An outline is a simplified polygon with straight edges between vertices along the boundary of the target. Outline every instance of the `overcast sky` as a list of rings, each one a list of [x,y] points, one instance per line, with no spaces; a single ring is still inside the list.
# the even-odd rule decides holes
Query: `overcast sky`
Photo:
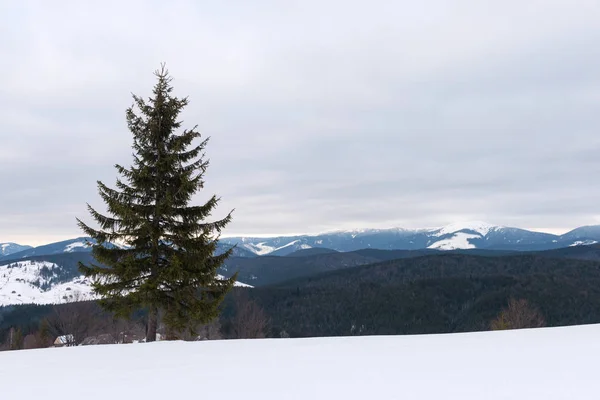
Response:
[[[457,221],[478,219],[497,224],[561,232],[577,226],[600,223],[600,2],[596,0],[542,0],[300,1],[17,1],[0,0],[0,240],[34,245],[82,235],[75,223],[76,216],[91,222],[84,203],[103,208],[95,183],[98,179],[113,187],[116,176],[114,163],[131,164],[131,135],[126,126],[125,110],[131,103],[131,92],[148,97],[154,83],[153,72],[163,60],[171,72],[176,95],[190,97],[190,104],[182,116],[187,128],[197,124],[204,135],[212,137],[206,150],[211,162],[199,203],[215,193],[223,197],[215,218],[237,209],[226,235],[306,233],[352,228],[400,226],[409,228],[438,226]]]

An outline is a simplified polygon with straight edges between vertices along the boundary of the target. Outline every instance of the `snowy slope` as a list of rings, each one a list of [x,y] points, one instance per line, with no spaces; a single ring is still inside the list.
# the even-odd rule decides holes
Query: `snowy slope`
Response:
[[[78,241],[72,242],[66,245],[64,248],[63,252],[86,251],[85,250],[90,247],[88,246],[84,240],[80,240]]]
[[[295,251],[303,249],[308,249],[312,246],[303,243],[299,240],[293,240],[283,245],[278,247],[269,245],[265,242],[253,243],[249,243],[242,245],[247,249],[258,255],[274,254],[281,253],[284,249],[289,250],[282,253],[287,254]]]
[[[481,236],[486,236],[490,231],[499,229],[503,228],[503,227],[490,224],[485,222],[479,221],[468,221],[470,222],[456,223],[450,224],[440,228],[431,229],[430,232],[435,236],[441,236],[463,231],[470,231],[478,234]]]
[[[576,241],[571,244],[570,247],[577,246],[583,246],[592,245],[598,243],[598,241],[594,240],[585,240],[581,241]]]
[[[37,303],[35,304],[52,304],[64,302],[75,297],[82,301],[93,298],[88,280],[82,277],[78,277],[67,282],[55,282],[59,266],[50,262],[26,260],[8,264],[0,265],[0,305]]]
[[[64,281],[58,280],[59,265],[45,261],[24,260],[0,265],[0,306],[15,304],[55,304],[75,300],[87,300],[96,298],[91,290],[89,280],[82,276]],[[253,287],[237,281],[236,286]],[[224,276],[218,275],[219,280]]]
[[[304,400],[363,399],[460,400],[594,400],[599,398],[600,388],[596,365],[600,355],[600,325],[513,331],[434,335],[354,337],[299,339],[232,340],[189,342],[158,342],[143,344],[109,345],[0,352],[0,375],[2,382],[2,398],[29,400],[39,399],[56,400],[74,397],[88,400],[123,399],[171,399],[202,398],[229,400]]]
[[[477,247],[468,240],[471,239],[481,238],[482,236],[460,232],[456,233],[453,233],[450,237],[436,242],[427,247],[431,249],[446,250],[467,249],[471,249]]]

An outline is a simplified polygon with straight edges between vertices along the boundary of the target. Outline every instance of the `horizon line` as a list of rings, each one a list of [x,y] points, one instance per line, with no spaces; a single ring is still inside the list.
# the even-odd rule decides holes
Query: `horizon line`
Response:
[[[420,228],[409,228],[398,226],[393,226],[374,228],[359,228],[347,229],[339,228],[314,232],[290,233],[291,232],[281,233],[238,233],[224,234],[220,236],[221,239],[234,238],[265,238],[284,237],[315,236],[348,232],[356,232],[372,230],[392,230],[396,229],[410,231],[417,231],[441,229],[446,226],[453,224],[469,223],[469,221],[462,221],[439,226]],[[514,226],[495,224],[489,224],[489,225],[508,228],[516,228],[536,232],[552,234],[558,236],[569,232],[575,229],[587,226],[594,226],[593,224],[583,225],[572,228],[522,228]],[[54,241],[34,240],[33,242],[38,243],[33,245],[25,244],[10,240],[6,241],[0,241],[0,243],[12,243],[20,245],[36,247],[59,242],[80,238],[86,236],[74,235],[69,237],[65,236],[61,239],[54,239]]]

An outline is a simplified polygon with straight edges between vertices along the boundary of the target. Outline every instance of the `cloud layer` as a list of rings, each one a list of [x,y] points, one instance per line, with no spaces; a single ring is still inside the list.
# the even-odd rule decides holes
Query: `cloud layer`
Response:
[[[505,225],[560,230],[600,222],[600,184],[596,184],[600,163],[600,2],[572,0],[482,2],[477,0],[402,2],[303,1],[283,2],[260,0],[252,2],[142,1],[88,3],[72,1],[3,3],[0,7],[0,44],[2,88],[0,101],[0,240],[35,244],[80,235],[74,217],[86,217],[85,202],[101,207],[95,184],[98,179],[112,185],[116,177],[114,163],[131,163],[131,141],[123,113],[131,102],[131,92],[147,97],[154,82],[153,72],[164,60],[173,75],[176,95],[191,97],[183,119],[211,138],[207,152],[211,161],[205,194],[198,197],[198,202],[217,192],[223,199],[216,217],[235,207],[234,221],[226,234],[256,234],[323,231],[328,229],[391,226],[418,227],[442,225],[456,220],[477,219]]]

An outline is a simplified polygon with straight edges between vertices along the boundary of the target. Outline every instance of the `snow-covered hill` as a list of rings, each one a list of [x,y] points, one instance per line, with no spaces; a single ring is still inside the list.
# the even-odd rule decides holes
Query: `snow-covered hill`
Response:
[[[83,277],[77,277],[66,281],[61,281],[59,273],[61,268],[59,265],[45,261],[36,261],[29,260],[15,262],[8,264],[0,265],[0,305],[19,304],[53,304],[65,302],[71,299],[86,300],[93,298],[88,280]]]
[[[87,400],[124,399],[181,399],[191,397],[216,398],[224,400],[255,399],[265,400],[400,399],[431,400],[535,400],[598,399],[600,388],[596,367],[600,354],[600,325],[579,326],[508,331],[430,335],[350,337],[295,339],[215,340],[195,342],[174,341],[121,345],[109,345],[0,352],[0,376],[2,380],[2,398],[30,400],[38,399],[61,400],[73,393],[83,394]]]
[[[91,291],[89,280],[82,276],[73,277],[59,264],[46,261],[30,260],[24,260],[2,265],[0,262],[0,306],[15,304],[54,304],[77,300],[81,301],[94,299],[95,295]],[[238,282],[236,286],[252,287],[250,285]],[[220,280],[224,277],[219,275]]]
[[[10,243],[0,243],[0,257],[6,256],[23,251],[27,250],[33,247],[30,247],[32,246],[21,245],[14,243],[8,242]]]

